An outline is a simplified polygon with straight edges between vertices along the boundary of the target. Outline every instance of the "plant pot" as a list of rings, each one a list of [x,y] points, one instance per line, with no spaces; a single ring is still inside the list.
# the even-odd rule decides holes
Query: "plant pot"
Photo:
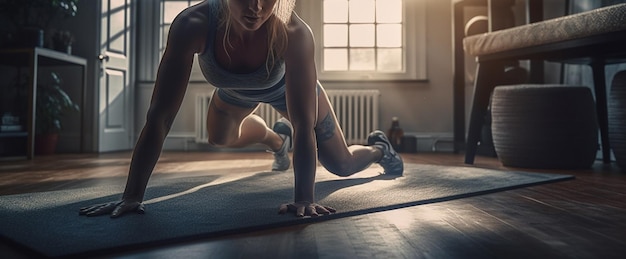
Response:
[[[69,55],[73,54],[72,53],[72,45],[63,44],[57,43],[53,43],[53,49],[60,52],[66,53]]]
[[[58,140],[58,134],[56,133],[47,133],[45,134],[39,134],[35,136],[35,148],[34,146],[35,155],[50,155],[55,153]]]

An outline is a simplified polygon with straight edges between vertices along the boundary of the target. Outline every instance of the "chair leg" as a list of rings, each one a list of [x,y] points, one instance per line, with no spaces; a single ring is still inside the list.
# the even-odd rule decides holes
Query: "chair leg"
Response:
[[[592,69],[596,101],[596,109],[600,131],[603,163],[607,164],[611,163],[609,138],[608,133],[608,117],[607,98],[605,72],[605,67],[604,63],[595,62],[591,65]]]
[[[480,139],[481,132],[484,122],[484,117],[488,107],[490,95],[495,87],[501,80],[502,74],[504,70],[504,66],[499,62],[480,62],[477,67],[475,86],[473,96],[467,140],[465,158],[465,164],[473,164]]]

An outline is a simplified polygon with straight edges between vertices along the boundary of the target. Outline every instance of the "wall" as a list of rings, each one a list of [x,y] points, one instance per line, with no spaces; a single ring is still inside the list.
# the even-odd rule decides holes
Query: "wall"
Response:
[[[453,0],[448,1],[436,0],[419,0],[426,1],[427,39],[427,70],[428,80],[424,81],[384,82],[321,82],[328,89],[361,88],[381,90],[380,129],[387,129],[390,125],[392,116],[399,116],[402,128],[409,134],[419,135],[423,143],[428,143],[436,139],[451,140],[453,127],[452,78],[452,37],[451,13]],[[139,1],[140,15],[139,19],[145,23],[139,26],[138,45],[144,47],[137,50],[138,56],[135,107],[135,140],[143,126],[156,74],[156,65],[159,59],[153,52],[144,51],[155,48],[160,39],[153,33],[155,24],[159,17],[155,3],[157,1]],[[193,140],[195,124],[195,94],[200,93],[208,93],[214,89],[202,80],[190,82],[185,99],[165,144],[165,150],[190,150],[207,149],[206,146],[195,144]],[[544,1],[544,19],[553,18],[563,15],[564,0]],[[546,81],[557,82],[560,78],[560,64],[546,64]],[[470,80],[466,89],[467,99],[465,112],[469,113],[470,98],[473,88]],[[523,12],[523,4],[525,0],[516,0],[515,13]],[[516,17],[516,24],[523,24],[523,15]],[[420,151],[430,151],[432,146],[422,145]],[[79,15],[89,15],[88,8],[84,8]],[[572,68],[572,74],[577,75],[581,73]],[[587,77],[580,76],[583,83],[587,82]],[[93,64],[94,60],[90,60],[90,68],[94,68]]]
[[[422,140],[427,142],[431,139],[441,139],[451,141],[453,124],[452,115],[452,72],[451,19],[451,1],[427,0],[427,69],[428,81],[386,82],[321,82],[326,89],[348,89],[352,88],[381,89],[380,129],[386,130],[391,124],[391,117],[398,116],[402,127],[407,134],[418,134]],[[184,103],[180,110],[165,144],[165,149],[172,150],[185,150],[206,149],[206,147],[193,143],[195,93],[202,92],[211,92],[212,86],[202,82],[190,82]],[[137,136],[145,121],[145,116],[152,91],[154,71],[147,71],[147,77],[137,83],[136,100],[136,122]],[[430,151],[432,146],[427,145],[422,149]],[[140,68],[144,62],[139,59]]]

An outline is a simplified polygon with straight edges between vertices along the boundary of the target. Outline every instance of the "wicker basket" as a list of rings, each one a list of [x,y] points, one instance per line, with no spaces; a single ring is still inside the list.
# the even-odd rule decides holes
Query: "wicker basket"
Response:
[[[511,85],[496,87],[492,99],[492,128],[494,144],[498,157],[504,166],[530,168],[574,169],[579,168],[589,168],[594,162],[598,147],[598,125],[594,100],[590,88],[581,86],[543,85]]]
[[[614,76],[611,86],[608,102],[608,112],[609,134],[609,142],[618,165],[622,171],[626,172],[626,71],[620,71]]]

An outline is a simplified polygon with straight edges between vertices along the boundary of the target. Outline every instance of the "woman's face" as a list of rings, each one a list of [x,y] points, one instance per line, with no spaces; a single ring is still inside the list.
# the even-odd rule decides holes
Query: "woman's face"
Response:
[[[238,24],[245,30],[253,31],[258,29],[271,17],[274,6],[278,0],[228,0],[232,21]]]

